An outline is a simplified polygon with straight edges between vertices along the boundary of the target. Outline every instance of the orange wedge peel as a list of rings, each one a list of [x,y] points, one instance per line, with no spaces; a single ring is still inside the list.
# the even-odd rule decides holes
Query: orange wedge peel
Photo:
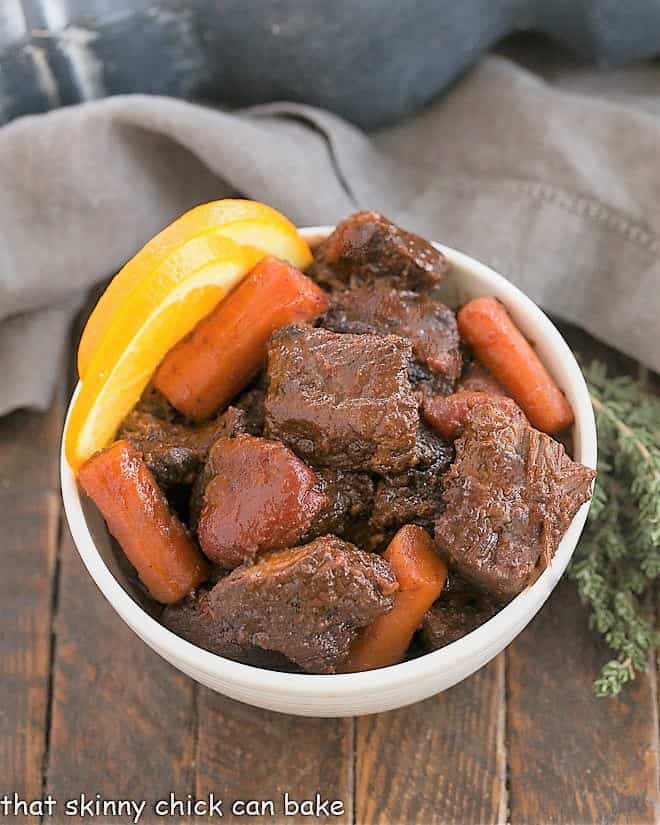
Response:
[[[126,309],[126,300],[138,281],[151,279],[161,264],[175,252],[181,250],[198,236],[218,235],[262,250],[266,254],[281,258],[299,269],[305,269],[311,261],[311,251],[290,221],[270,206],[254,201],[238,199],[224,199],[197,206],[182,215],[153,238],[117,273],[99,299],[85,326],[78,349],[78,373],[82,380],[85,376],[92,356],[117,310]]]
[[[122,421],[139,399],[164,355],[225,297],[266,254],[282,257],[297,267],[305,267],[311,259],[309,248],[290,222],[269,207],[248,201],[221,201],[191,210],[158,235],[128,263],[110,284],[87,323],[79,352],[81,385],[70,410],[65,436],[65,454],[75,472],[90,456],[110,443]],[[210,223],[222,215],[229,217],[225,225]]]

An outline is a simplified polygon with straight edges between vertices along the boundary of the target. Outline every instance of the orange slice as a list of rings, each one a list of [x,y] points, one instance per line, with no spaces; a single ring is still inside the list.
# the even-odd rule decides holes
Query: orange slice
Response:
[[[278,257],[301,269],[305,269],[312,260],[308,244],[301,238],[293,224],[275,209],[259,202],[236,199],[224,199],[197,206],[181,216],[152,239],[125,265],[109,284],[87,321],[78,349],[78,369],[81,379],[86,376],[92,356],[116,314],[126,311],[128,296],[139,281],[152,279],[159,266],[171,255],[180,251],[197,237],[208,235],[224,237],[261,249],[265,253]]]
[[[90,356],[80,390],[70,413],[65,438],[65,448],[68,461],[76,472],[86,459],[110,442],[121,422],[138,400],[165,354],[182,338],[265,256],[261,249],[241,245],[210,232],[183,244],[151,270],[148,278],[136,278],[123,295],[122,304],[104,326],[101,337]]]

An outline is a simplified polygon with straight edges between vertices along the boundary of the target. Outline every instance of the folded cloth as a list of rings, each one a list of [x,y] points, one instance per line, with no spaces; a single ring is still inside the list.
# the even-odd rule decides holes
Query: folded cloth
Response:
[[[583,76],[572,86],[568,76],[549,82],[503,58],[490,57],[417,117],[368,136],[330,113],[302,105],[278,103],[230,113],[162,97],[121,96],[18,120],[0,130],[0,375],[0,414],[22,405],[44,409],[50,398],[67,329],[86,289],[115,272],[150,236],[181,212],[200,202],[236,193],[270,203],[299,224],[333,223],[356,209],[374,208],[410,229],[468,252],[502,272],[548,311],[574,323],[654,369],[660,370],[660,123],[649,101],[660,92],[658,67],[642,72],[644,101],[637,107],[634,89],[626,86],[618,69],[615,101],[603,97],[601,84],[592,94]]]

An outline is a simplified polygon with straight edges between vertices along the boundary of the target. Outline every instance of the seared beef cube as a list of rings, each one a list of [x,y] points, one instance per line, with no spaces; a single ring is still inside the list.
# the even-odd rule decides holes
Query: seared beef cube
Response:
[[[427,295],[393,289],[387,282],[378,282],[370,284],[361,284],[350,290],[341,292],[333,296],[333,305],[321,321],[321,325],[336,332],[361,334],[368,333],[398,335],[411,341],[416,362],[413,383],[419,383],[419,388],[428,393],[451,393],[461,370],[462,360],[459,348],[460,343],[455,314],[451,309]]]
[[[211,592],[210,605],[220,633],[227,642],[242,648],[259,648],[279,652],[309,672],[334,673],[346,658],[351,644],[359,630],[393,607],[392,595],[398,586],[389,563],[379,555],[367,553],[334,536],[324,536],[304,546],[268,554],[258,559],[255,564],[242,566],[218,582]]]
[[[486,367],[478,361],[474,360],[467,366],[456,387],[456,392],[483,392],[501,396],[508,396],[507,392]]]
[[[212,422],[204,428],[215,427],[216,439],[220,438],[233,438],[248,432],[248,421],[249,415],[245,410],[234,406],[230,406]]]
[[[444,255],[421,237],[404,230],[376,212],[366,211],[353,214],[339,224],[333,233],[316,248],[310,273],[317,281],[333,289],[356,285],[361,282],[388,278],[392,284],[403,289],[429,288],[438,284],[444,277],[448,269],[448,263]]]
[[[246,433],[254,434],[253,421],[254,422],[252,410],[246,407],[230,406],[220,416],[218,421],[223,422],[224,430],[218,433],[218,438],[233,438]],[[190,495],[188,511],[188,524],[192,531],[196,532],[203,502],[204,491],[213,473],[207,459],[196,476]]]
[[[526,421],[524,414],[515,402],[507,396],[478,391],[461,391],[448,395],[438,395],[424,399],[422,406],[423,417],[427,424],[445,439],[452,441],[462,433],[469,412],[475,407],[484,403],[494,404],[506,415],[512,419],[521,418]]]
[[[192,532],[196,534],[204,500],[204,494],[207,485],[214,474],[207,460],[198,474],[192,486],[189,501],[187,523]]]
[[[433,468],[439,473],[443,473],[447,471],[454,458],[454,448],[421,422],[418,432],[418,449],[420,469]]]
[[[161,615],[162,623],[173,632],[199,647],[222,655],[222,639],[217,637],[215,630],[215,623],[209,605],[209,591],[203,589],[191,594],[182,601],[166,607]]]
[[[457,383],[455,392],[450,394],[439,394],[423,400],[422,407],[423,418],[439,435],[448,441],[452,441],[461,434],[469,411],[479,404],[486,402],[497,404],[503,412],[513,417],[521,416],[526,420],[523,412],[492,375],[488,369],[477,361],[473,361],[467,368]]]
[[[281,654],[252,647],[241,647],[223,631],[223,627],[216,621],[210,608],[209,600],[210,592],[206,590],[200,590],[177,604],[166,607],[161,616],[161,621],[167,628],[187,641],[203,649],[221,656],[255,666],[279,670],[290,671],[296,668]]]
[[[316,469],[317,489],[325,496],[327,503],[317,515],[309,531],[310,537],[331,533],[343,536],[350,531],[354,523],[368,516],[373,506],[374,492],[374,482],[367,473],[352,472],[325,468]]]
[[[246,433],[254,434],[254,420],[252,410],[244,407],[230,406],[221,415],[217,421],[223,422],[224,430],[219,432],[218,438],[233,438]],[[204,492],[213,472],[207,460],[202,466],[196,477],[191,490],[188,507],[188,517],[187,522],[192,531],[196,532],[203,501]]]
[[[405,474],[381,480],[377,485],[373,511],[368,523],[374,532],[372,542],[379,548],[387,543],[398,527],[410,523],[429,529],[441,509],[441,489],[435,480],[423,471],[412,470]]]
[[[374,542],[379,534],[378,544],[384,543],[400,526],[409,523],[416,524],[432,531],[434,521],[443,509],[442,478],[447,471],[453,459],[453,448],[425,428],[420,428],[418,439],[420,462],[417,467],[397,475],[388,475],[377,483],[373,509],[369,523],[374,532]]]
[[[257,436],[262,436],[264,424],[265,376],[265,372],[263,377],[246,389],[234,400],[233,405],[245,413],[244,422],[245,432]]]
[[[197,530],[200,546],[208,558],[226,568],[232,568],[253,558],[259,551],[279,549],[297,544],[308,531],[316,516],[327,504],[326,496],[316,486],[317,481],[315,472],[280,442],[246,435],[231,439],[219,439],[212,447],[205,470],[206,484]]]
[[[423,647],[427,650],[437,650],[461,638],[471,632],[491,618],[498,611],[498,604],[491,598],[481,593],[465,582],[459,576],[450,573],[445,586],[439,598],[425,615],[421,630],[421,639]]]
[[[174,421],[181,418],[180,414],[158,390],[150,383],[143,393],[134,410],[142,412],[149,413],[157,418],[167,421]]]
[[[340,537],[345,541],[350,542],[364,551],[381,553],[385,550],[389,541],[391,534],[385,539],[382,533],[377,534],[370,524],[368,517],[362,517],[346,523]]]
[[[150,413],[136,408],[125,418],[116,438],[128,440],[143,456],[145,462],[161,487],[167,489],[177,485],[189,485],[193,483],[205,460],[211,445],[217,438],[230,436],[242,429],[243,412],[231,407],[215,421],[202,427],[191,427],[161,419]]]
[[[341,469],[383,472],[399,472],[417,463],[418,406],[407,375],[407,366],[412,355],[410,343],[397,336],[344,335],[310,327],[291,326],[278,331],[271,339],[268,356],[269,385],[265,406],[266,412],[265,435],[283,440],[300,456],[311,463]]]
[[[435,536],[438,548],[452,569],[476,587],[502,601],[509,599],[520,592],[546,567],[577,510],[591,496],[591,483],[595,475],[592,470],[572,461],[566,454],[563,446],[549,436],[532,428],[520,417],[513,419],[496,404],[485,403],[472,408],[467,417],[463,434],[455,443],[456,459],[444,479],[445,510],[436,521]]]

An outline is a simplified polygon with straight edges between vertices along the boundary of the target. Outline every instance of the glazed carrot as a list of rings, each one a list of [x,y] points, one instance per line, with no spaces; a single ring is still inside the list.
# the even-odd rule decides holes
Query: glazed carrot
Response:
[[[427,424],[446,440],[451,441],[458,437],[462,432],[469,412],[476,406],[487,402],[498,407],[513,418],[517,417],[525,417],[513,399],[506,396],[480,391],[461,391],[448,395],[439,395],[425,398],[422,403],[422,413]]]
[[[501,303],[495,297],[483,297],[468,302],[458,311],[458,326],[460,335],[501,384],[506,388],[525,413],[533,426],[549,434],[554,434],[570,426],[574,419],[570,405],[528,342],[516,326]]]
[[[209,570],[207,563],[194,545],[177,517],[172,513],[164,496],[138,452],[126,441],[118,441],[91,458],[80,468],[79,479],[83,490],[94,501],[107,523],[108,528],[119,544],[153,598],[162,603],[169,604],[180,600],[207,578]]]
[[[155,375],[154,384],[173,406],[195,421],[203,420],[228,403],[232,397],[246,385],[265,360],[268,340],[275,330],[292,323],[313,320],[328,308],[329,302],[325,293],[301,272],[283,261],[270,257],[259,262],[241,284],[164,357]]]
[[[441,593],[446,580],[447,568],[436,552],[433,542],[426,531],[416,525],[405,525],[399,529],[383,555],[391,564],[399,585],[394,597],[394,605],[390,611],[380,616],[364,629],[352,645],[348,660],[343,669],[348,672],[364,671],[395,664],[403,658],[415,631],[421,623],[424,615]]]

